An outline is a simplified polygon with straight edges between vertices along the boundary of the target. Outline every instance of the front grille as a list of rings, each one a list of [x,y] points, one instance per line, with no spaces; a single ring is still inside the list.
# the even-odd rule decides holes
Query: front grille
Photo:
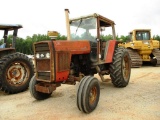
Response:
[[[48,43],[44,43],[42,44],[35,44],[35,52],[45,52],[49,51],[49,48]]]
[[[50,72],[37,72],[38,74],[38,79],[45,80],[50,80]]]
[[[50,71],[50,59],[37,59],[36,62],[36,67],[37,71]]]
[[[38,80],[42,81],[46,81],[50,82],[51,78],[51,67],[53,67],[50,62],[51,62],[49,57],[48,59],[45,55],[46,53],[50,53],[50,51],[48,43],[38,43],[36,44],[35,45],[35,55],[37,54],[42,55],[40,54],[44,54],[45,57],[40,57],[36,58],[36,66],[37,76]]]

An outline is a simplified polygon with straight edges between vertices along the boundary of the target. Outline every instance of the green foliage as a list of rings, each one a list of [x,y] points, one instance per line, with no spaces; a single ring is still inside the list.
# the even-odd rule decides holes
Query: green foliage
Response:
[[[27,54],[33,54],[33,43],[45,40],[50,40],[50,38],[46,35],[34,34],[32,37],[28,36],[27,35],[26,39],[21,38],[17,38],[16,43],[16,51],[19,52]]]
[[[155,40],[159,40],[160,42],[160,36],[158,35],[154,35],[153,38]]]
[[[10,43],[11,45],[12,43],[13,36],[11,35],[9,35],[7,41],[6,47],[10,47]]]
[[[35,33],[32,37],[28,36],[25,39],[17,37],[16,42],[16,51],[19,52],[26,54],[33,54],[33,44],[36,42],[48,40],[50,40],[50,37],[46,35],[36,34]],[[129,36],[127,36],[121,35],[120,38],[117,34],[116,39],[118,40],[122,40],[120,41],[125,42],[130,39]],[[101,40],[106,41],[111,40],[113,39],[111,34],[107,35],[106,36],[104,35],[101,36]],[[12,42],[13,36],[11,35],[9,35],[7,40],[7,44],[6,47],[9,47]],[[64,35],[59,34],[57,38],[57,40],[65,40],[68,38]],[[153,39],[158,40],[160,41],[160,37],[159,35],[155,35],[154,34]],[[0,39],[0,44],[4,43],[3,42],[3,38],[1,41]]]
[[[100,39],[103,41],[113,40],[113,36],[110,34],[105,36],[103,35],[101,35]]]
[[[121,35],[119,39],[120,40],[123,42],[126,42],[131,38],[128,36]]]
[[[57,39],[58,40],[67,40],[67,37],[64,35],[58,34]]]
[[[124,42],[125,42],[130,39],[129,36],[127,36],[121,35],[120,38],[117,34],[116,39],[117,40]],[[103,35],[101,35],[101,40],[104,41],[113,40],[113,36],[110,34],[105,36]]]
[[[16,42],[16,47],[15,47],[17,52],[20,52],[26,54],[33,54],[33,44],[36,42],[44,41],[46,40],[50,40],[50,37],[48,35],[34,34],[32,37],[28,36],[24,39],[22,38],[17,37]],[[6,47],[7,47],[9,48],[12,43],[13,36],[12,35],[8,35]],[[67,39],[66,36],[59,34],[57,38],[57,40],[65,40]],[[0,39],[0,44],[4,43],[3,42],[3,38],[1,41]]]

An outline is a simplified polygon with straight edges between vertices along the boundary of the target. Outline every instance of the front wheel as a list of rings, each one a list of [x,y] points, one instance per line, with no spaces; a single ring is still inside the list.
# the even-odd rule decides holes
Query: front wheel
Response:
[[[29,84],[29,88],[31,96],[38,100],[41,100],[46,99],[50,97],[52,93],[44,93],[37,91],[36,90],[35,86],[38,82],[36,79],[35,75],[34,75],[31,80]]]
[[[80,82],[79,87],[77,93],[77,106],[79,110],[85,113],[89,113],[93,111],[96,107],[98,103],[100,94],[100,86],[97,78],[89,76],[85,76]]]
[[[119,47],[117,49],[116,47],[113,58],[113,62],[110,65],[110,69],[109,67],[110,72],[110,76],[112,80],[113,85],[116,87],[126,87],[128,85],[130,77],[131,71],[131,61],[130,56],[128,52],[125,48]]]

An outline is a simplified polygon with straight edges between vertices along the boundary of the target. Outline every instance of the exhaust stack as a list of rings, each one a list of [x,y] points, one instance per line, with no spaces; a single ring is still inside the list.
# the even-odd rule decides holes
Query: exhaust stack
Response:
[[[66,26],[67,34],[67,40],[70,40],[71,39],[70,35],[70,31],[69,18],[69,10],[67,9],[65,9],[66,22]]]

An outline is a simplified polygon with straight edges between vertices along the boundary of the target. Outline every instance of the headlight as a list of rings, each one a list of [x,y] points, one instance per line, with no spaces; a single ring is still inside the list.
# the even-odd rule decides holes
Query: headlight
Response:
[[[36,56],[36,58],[50,58],[50,53],[37,53]]]
[[[37,52],[36,57],[36,58],[40,58],[40,56]]]
[[[50,53],[46,53],[46,58],[50,58]]]
[[[43,52],[41,55],[40,53],[40,58],[44,58],[45,56],[45,54]]]

